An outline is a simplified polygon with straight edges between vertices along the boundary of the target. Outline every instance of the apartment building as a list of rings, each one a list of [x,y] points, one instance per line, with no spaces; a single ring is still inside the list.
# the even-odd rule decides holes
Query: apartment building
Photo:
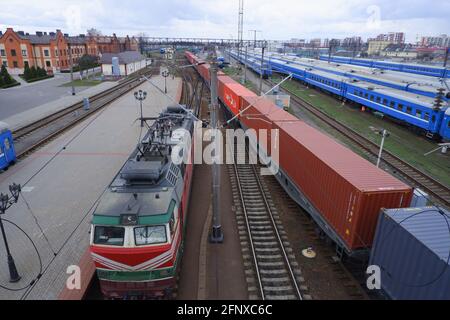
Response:
[[[59,29],[54,32],[36,32],[36,34],[25,33],[22,31],[15,31],[11,28],[7,28],[6,32],[0,35],[0,64],[5,65],[11,74],[18,74],[22,73],[26,65],[44,68],[49,72],[56,72],[70,69],[72,59],[73,65],[76,65],[81,57],[86,54],[92,55],[100,57],[102,53],[115,53],[127,51],[137,51],[139,47],[138,42],[135,38],[125,37],[119,38],[115,34],[111,37],[106,36],[96,37],[92,37],[83,35],[75,36],[71,36],[64,34]]]

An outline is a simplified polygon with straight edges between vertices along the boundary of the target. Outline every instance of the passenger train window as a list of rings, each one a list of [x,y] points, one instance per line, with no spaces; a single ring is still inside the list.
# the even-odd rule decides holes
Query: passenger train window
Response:
[[[432,122],[434,123],[436,121],[436,117],[434,114],[432,117]]]
[[[416,110],[416,117],[421,118],[422,116],[422,112],[420,110]]]
[[[390,107],[393,108],[395,107],[395,102],[393,101],[390,102]]]
[[[371,102],[372,101],[374,101],[374,96],[372,94],[370,97]]]
[[[407,105],[406,112],[406,113],[411,114],[412,114],[412,108],[408,106]]]
[[[96,226],[94,233],[94,244],[102,245],[119,246],[123,246],[124,242],[125,229],[122,227],[110,227]]]
[[[430,118],[429,113],[424,113],[424,119],[427,121],[429,121]]]
[[[167,241],[166,226],[162,225],[160,226],[156,226],[138,227],[134,229],[135,243],[137,246],[157,244],[166,243]]]
[[[387,99],[383,99],[383,105],[387,106],[388,104],[388,100]]]
[[[450,119],[447,124],[448,128],[450,128]]]
[[[398,104],[398,110],[403,111],[403,106],[404,108],[403,104]]]
[[[377,97],[376,100],[377,103],[380,103],[381,102],[381,98],[379,97]]]

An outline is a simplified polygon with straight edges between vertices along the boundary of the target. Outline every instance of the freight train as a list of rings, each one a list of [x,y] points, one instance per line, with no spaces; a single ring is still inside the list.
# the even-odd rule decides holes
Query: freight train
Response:
[[[370,248],[373,240],[380,208],[401,208],[410,206],[413,193],[412,188],[381,170],[324,134],[279,108],[268,98],[258,96],[223,73],[218,72],[218,93],[219,99],[229,115],[235,117],[244,129],[267,130],[278,129],[280,160],[274,165],[280,169],[276,176],[280,184],[293,199],[308,212],[324,233],[336,243],[339,253],[351,255],[356,252]],[[210,65],[202,61],[190,52],[186,52],[186,57],[195,67],[206,83],[210,83]],[[273,149],[270,142],[258,144],[258,139],[250,134],[250,144],[259,148],[265,158],[271,158],[267,150]]]
[[[90,250],[96,267],[102,293],[106,299],[131,299],[170,298],[175,285],[183,249],[184,238],[193,171],[192,160],[179,165],[174,163],[171,157],[174,145],[184,144],[183,156],[193,158],[194,141],[186,141],[193,136],[194,122],[192,115],[182,107],[170,107],[157,118],[137,147],[115,177],[103,195],[93,213],[90,243]]]
[[[445,96],[440,97],[441,103],[430,97],[404,91],[374,83],[331,73],[275,59],[271,59],[269,62],[271,68],[275,71],[286,74],[292,74],[294,78],[304,83],[309,86],[313,86],[321,89],[333,94],[342,99],[351,101],[371,109],[412,128],[416,131],[424,134],[431,139],[450,141],[450,108],[447,106],[448,102]],[[231,53],[233,57],[237,58],[237,54]],[[255,72],[259,73],[259,69],[254,69]]]
[[[8,127],[6,123],[0,121],[0,170],[8,170],[9,166],[15,163],[17,159],[16,156],[13,139],[11,130]]]
[[[424,65],[393,62],[376,60],[356,58],[344,57],[332,56],[331,58],[327,55],[321,55],[319,60],[330,61],[341,63],[362,66],[372,68],[376,68],[386,70],[390,70],[414,74],[436,77],[441,78],[450,78],[450,69],[442,67]]]
[[[450,213],[444,209],[435,207],[423,208],[410,208],[413,190],[408,186],[373,165],[335,141],[281,109],[268,99],[262,98],[221,72],[218,72],[218,94],[220,102],[230,117],[237,117],[239,123],[243,128],[260,129],[279,129],[280,172],[275,176],[280,184],[294,200],[308,212],[323,232],[337,244],[338,253],[351,255],[363,251],[370,254],[370,265],[379,266],[381,274],[381,290],[388,297],[394,299],[449,299],[448,285],[450,281]],[[186,56],[205,80],[206,84],[210,85],[209,64],[202,61],[190,52],[185,52]],[[267,150],[271,149],[270,142],[259,144],[255,141],[251,145],[258,147],[269,158]]]

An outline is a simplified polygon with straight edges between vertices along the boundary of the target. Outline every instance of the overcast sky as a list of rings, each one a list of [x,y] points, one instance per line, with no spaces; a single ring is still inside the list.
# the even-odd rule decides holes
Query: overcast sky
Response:
[[[144,31],[148,36],[208,37],[237,38],[238,0],[81,0],[77,1],[57,0],[0,0],[0,29],[4,31],[9,26],[26,32],[63,30],[63,32],[73,34],[85,33],[88,28],[95,27],[105,34],[134,35]],[[262,34],[258,34],[258,38],[270,39],[311,38],[342,38],[358,34],[364,38],[391,31],[402,31],[406,33],[408,41],[415,41],[418,35],[437,35],[450,32],[450,1],[446,0],[245,0],[244,25],[244,38],[253,38],[248,30],[253,29],[262,30]]]

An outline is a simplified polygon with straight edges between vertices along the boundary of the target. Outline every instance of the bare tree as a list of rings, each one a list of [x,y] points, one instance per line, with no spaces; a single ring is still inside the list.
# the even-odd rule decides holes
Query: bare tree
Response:
[[[87,30],[87,35],[93,37],[102,36],[102,32],[101,31],[96,29],[97,28],[91,28]]]
[[[146,40],[148,36],[145,32],[141,32],[134,36],[138,39],[139,43],[140,53],[143,54],[144,52],[145,47],[146,43]]]

